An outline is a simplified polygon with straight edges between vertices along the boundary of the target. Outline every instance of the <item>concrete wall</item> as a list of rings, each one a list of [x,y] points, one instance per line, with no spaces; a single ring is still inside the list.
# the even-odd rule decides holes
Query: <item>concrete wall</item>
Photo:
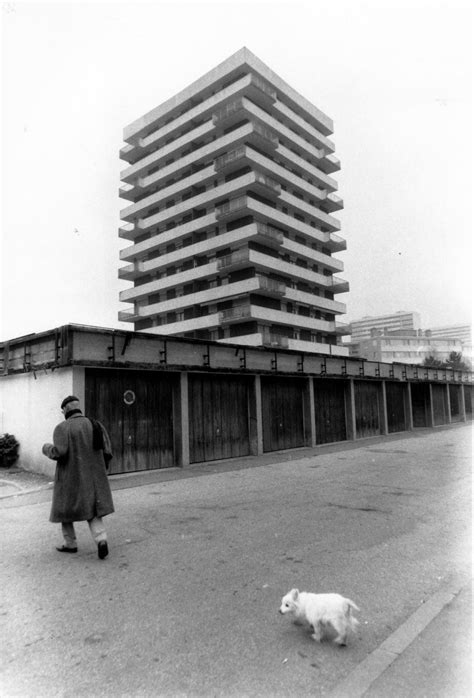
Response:
[[[64,397],[73,393],[82,400],[84,399],[84,369],[80,367],[68,367],[54,371],[42,371],[8,375],[2,378],[0,396],[0,433],[9,433],[14,435],[20,444],[18,465],[24,469],[45,474],[52,477],[55,471],[55,463],[43,455],[41,450],[44,442],[51,442],[54,428],[63,418],[60,405]]]

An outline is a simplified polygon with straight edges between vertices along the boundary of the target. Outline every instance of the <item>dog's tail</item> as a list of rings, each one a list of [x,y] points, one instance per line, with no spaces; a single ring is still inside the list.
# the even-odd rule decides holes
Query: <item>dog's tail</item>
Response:
[[[360,611],[360,608],[350,599],[346,598],[345,600],[348,605],[349,608],[354,610],[356,611]]]
[[[359,627],[359,622],[352,614],[352,610],[360,611],[359,607],[351,600],[346,598],[346,616],[353,632],[356,632],[358,625]]]

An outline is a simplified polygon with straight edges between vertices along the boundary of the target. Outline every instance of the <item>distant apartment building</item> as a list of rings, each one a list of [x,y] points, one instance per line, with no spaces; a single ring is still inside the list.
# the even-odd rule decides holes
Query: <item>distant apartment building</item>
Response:
[[[415,312],[400,311],[396,313],[379,316],[366,316],[350,323],[351,342],[356,342],[362,339],[370,337],[376,332],[382,331],[384,333],[401,330],[419,330],[421,326],[419,313]]]
[[[364,358],[371,361],[384,362],[396,362],[414,364],[422,364],[426,358],[433,357],[441,361],[446,361],[452,352],[458,353],[462,351],[462,342],[458,339],[452,338],[432,337],[430,331],[414,330],[400,330],[385,333],[378,329],[370,338],[364,338],[349,344],[350,356]]]
[[[438,337],[459,339],[463,344],[465,343],[470,345],[472,342],[472,325],[449,325],[447,326],[437,327],[429,329],[432,337]]]
[[[332,174],[341,168],[331,139],[333,121],[293,89],[244,47],[184,90],[126,127],[121,157],[129,165],[123,170],[120,196],[131,202],[121,213],[120,237],[131,242],[119,255],[126,264],[119,271],[119,277],[133,285],[120,293],[120,300],[132,307],[119,313],[119,319],[147,332],[246,345],[280,346],[303,351],[348,355],[348,348],[340,345],[340,337],[349,332],[346,325],[335,322],[347,309],[336,297],[349,289],[348,282],[336,275],[343,270],[343,263],[333,255],[346,249],[346,241],[337,234],[341,225],[333,214],[344,207]]]

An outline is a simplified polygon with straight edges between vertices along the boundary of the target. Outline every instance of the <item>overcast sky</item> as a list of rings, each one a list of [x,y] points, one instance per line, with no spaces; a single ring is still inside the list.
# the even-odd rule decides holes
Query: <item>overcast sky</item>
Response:
[[[469,1],[444,0],[304,1],[272,2],[218,0],[209,2],[174,2],[2,3],[3,64],[2,87],[2,315],[0,319],[0,341],[70,323],[132,329],[117,320],[118,310],[131,307],[118,301],[119,291],[131,285],[118,281],[119,250],[131,243],[118,239],[119,211],[129,203],[118,198],[120,171],[127,165],[118,158],[125,126],[187,86],[244,45],[335,122],[333,140],[343,168],[335,175],[346,206],[339,216],[348,251],[338,254],[346,269],[338,275],[350,282],[350,292],[336,297],[347,305],[347,314],[337,319],[347,322],[365,316],[412,310],[421,313],[422,328],[472,322],[472,18]]]

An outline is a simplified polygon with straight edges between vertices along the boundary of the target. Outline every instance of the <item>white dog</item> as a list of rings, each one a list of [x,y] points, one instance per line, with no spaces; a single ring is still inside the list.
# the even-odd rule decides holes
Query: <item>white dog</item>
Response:
[[[352,615],[352,610],[360,610],[354,602],[336,593],[318,594],[303,592],[299,592],[297,588],[292,590],[284,596],[279,610],[281,614],[291,613],[297,621],[303,621],[309,624],[313,629],[312,639],[320,642],[327,625],[332,627],[338,635],[333,640],[342,647],[346,645],[347,636],[349,631],[355,631],[359,623]]]

